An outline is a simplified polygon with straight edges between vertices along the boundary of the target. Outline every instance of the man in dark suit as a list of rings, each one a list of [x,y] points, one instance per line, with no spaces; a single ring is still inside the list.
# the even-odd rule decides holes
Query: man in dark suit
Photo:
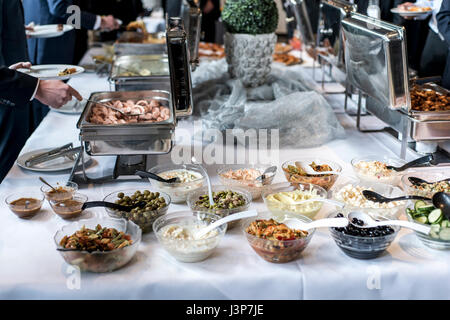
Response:
[[[53,38],[28,39],[30,61],[34,64],[72,64],[75,47],[75,30],[72,30],[59,37]],[[67,13],[67,8],[73,4],[74,0],[23,0],[25,11],[25,24],[33,22],[40,25],[53,24],[66,24],[71,13]],[[87,29],[98,29],[103,28],[116,29],[120,26],[112,16],[102,17],[83,11],[81,13],[81,27]]]
[[[449,48],[450,49],[450,0],[443,0],[440,10],[436,17],[438,26],[438,29],[440,33],[444,38]],[[450,89],[450,50],[447,57],[447,60],[443,77],[442,83],[445,88]]]
[[[0,182],[11,167],[29,136],[34,129],[33,120],[33,110],[29,101],[33,97],[39,98],[44,103],[57,107],[61,106],[60,102],[65,101],[67,97],[57,100],[55,96],[62,97],[61,91],[69,91],[68,86],[60,81],[39,81],[35,78],[21,74],[6,67],[14,64],[19,61],[28,61],[27,45],[25,33],[23,9],[21,0],[0,0],[0,67],[0,112]],[[27,67],[27,65],[16,64],[12,68]]]

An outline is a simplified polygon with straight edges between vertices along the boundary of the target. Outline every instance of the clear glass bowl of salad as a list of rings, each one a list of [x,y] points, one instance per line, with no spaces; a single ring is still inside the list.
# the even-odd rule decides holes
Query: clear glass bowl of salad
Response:
[[[261,197],[261,193],[271,184],[276,174],[276,173],[271,174],[267,175],[264,181],[255,180],[265,172],[271,165],[267,165],[255,164],[253,165],[245,164],[243,165],[223,165],[218,169],[217,173],[221,182],[221,184],[232,187],[240,187],[245,189],[251,193],[253,200],[257,200]]]
[[[203,186],[206,180],[201,169],[197,166],[189,164],[182,164],[178,165],[172,164],[161,164],[163,165],[158,165],[150,169],[149,171],[165,179],[177,178],[181,179],[179,183],[166,183],[150,179],[149,180],[152,186],[169,195],[173,203],[185,203],[189,193],[195,191]]]
[[[314,175],[306,173],[302,167],[301,163],[306,163],[310,165],[312,169],[319,172],[322,171],[329,171],[342,172],[342,167],[335,162],[325,159],[309,157],[305,157],[303,158],[297,158],[294,160],[287,161],[282,164],[282,169],[288,182],[294,185],[299,183],[310,184],[314,184],[319,186],[323,188],[328,191],[335,183],[339,176],[338,174],[331,174],[319,175],[321,174]]]
[[[299,183],[295,185],[291,185],[290,183],[279,183],[270,186],[268,189],[263,192],[263,199],[269,211],[278,219],[282,219],[285,217],[292,217],[296,218],[300,216],[304,216],[313,219],[321,209],[323,205],[323,202],[312,202],[300,204],[294,204],[297,202],[319,198],[323,199],[327,198],[327,191],[322,187],[312,184],[307,184]]]
[[[450,179],[450,172],[448,171],[446,172],[442,170],[432,170],[412,171],[402,176],[401,180],[404,191],[409,195],[416,195],[431,198],[435,193],[440,191],[450,193],[450,181],[442,181],[440,180]],[[425,183],[416,185],[412,184],[408,178],[410,177],[414,177],[422,179],[430,183]]]
[[[428,235],[418,232],[415,233],[419,240],[426,246],[435,249],[442,250],[446,250],[450,249],[450,220],[442,214],[442,210],[437,208],[430,202],[423,201],[419,200],[420,201],[410,201],[406,209],[406,214],[409,221],[429,225],[431,226],[431,230]]]
[[[375,155],[367,155],[367,156],[355,158],[351,161],[352,166],[355,173],[361,181],[374,182],[378,182],[393,185],[399,185],[402,173],[394,170],[387,169],[386,166],[389,165],[397,167],[404,165],[406,161],[399,159],[390,158],[385,156]]]

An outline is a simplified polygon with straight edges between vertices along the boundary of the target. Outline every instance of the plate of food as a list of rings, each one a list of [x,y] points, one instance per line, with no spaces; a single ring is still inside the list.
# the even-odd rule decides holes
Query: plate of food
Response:
[[[432,10],[432,8],[430,7],[425,7],[412,5],[410,6],[401,6],[394,8],[390,9],[392,13],[398,14],[403,17],[416,17],[429,14]]]
[[[31,76],[46,80],[50,79],[59,80],[66,80],[76,75],[83,73],[85,70],[83,67],[71,65],[49,64],[45,65],[35,65],[28,69],[22,68],[17,70],[27,74]]]
[[[57,24],[41,25],[37,25],[31,24],[26,27],[31,28],[31,30],[26,30],[26,35],[31,38],[49,38],[58,37],[62,35],[66,32],[73,30],[74,28],[73,26],[65,24]]]
[[[52,110],[59,113],[66,114],[70,114],[74,115],[77,114],[81,114],[84,109],[85,105],[86,107],[87,101],[85,100],[79,101],[75,98],[71,98],[73,99],[67,103],[60,108],[54,108],[50,106],[48,107]]]

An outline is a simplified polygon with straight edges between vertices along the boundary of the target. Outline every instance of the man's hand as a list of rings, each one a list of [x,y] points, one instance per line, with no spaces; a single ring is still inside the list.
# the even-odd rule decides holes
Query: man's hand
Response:
[[[55,80],[41,80],[35,97],[39,101],[44,104],[56,108],[60,108],[68,102],[74,97],[78,99],[76,100],[82,101],[82,96],[74,89],[70,86],[61,81]]]
[[[26,69],[30,69],[32,66],[33,65],[29,62],[20,62],[15,64],[14,64],[9,67],[9,69],[15,70],[23,68]]]
[[[115,30],[119,28],[119,22],[111,15],[107,15],[109,16],[102,16],[101,19],[101,24],[100,29],[103,30]]]

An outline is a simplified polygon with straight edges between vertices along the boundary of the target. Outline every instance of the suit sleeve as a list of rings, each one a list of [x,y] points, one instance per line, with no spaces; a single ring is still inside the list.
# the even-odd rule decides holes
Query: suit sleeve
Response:
[[[440,33],[445,39],[448,45],[450,46],[450,0],[444,0],[442,3],[441,8],[439,12],[436,17],[438,25],[438,29]]]
[[[73,4],[73,0],[47,0],[49,10],[52,15],[61,18],[66,19],[70,16],[67,12],[67,8]],[[81,14],[81,26],[86,29],[93,29],[96,21],[96,15],[88,12],[82,11]]]
[[[12,103],[18,105],[25,105],[29,102],[32,97],[37,86],[39,80],[36,78],[8,68],[6,67],[0,67],[0,104],[4,104],[7,102]]]

